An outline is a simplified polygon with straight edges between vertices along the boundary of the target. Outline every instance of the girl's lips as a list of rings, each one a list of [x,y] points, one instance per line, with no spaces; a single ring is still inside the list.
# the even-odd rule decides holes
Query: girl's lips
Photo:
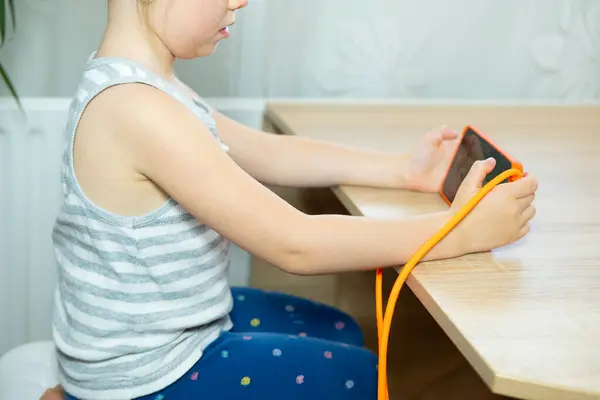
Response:
[[[229,27],[227,26],[219,30],[219,35],[220,34],[226,37],[229,37],[230,35],[229,31]]]

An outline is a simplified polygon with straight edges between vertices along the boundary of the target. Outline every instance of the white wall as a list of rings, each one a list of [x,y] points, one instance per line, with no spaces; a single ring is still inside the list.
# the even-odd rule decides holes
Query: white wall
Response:
[[[178,63],[179,75],[204,96],[211,97],[354,97],[552,99],[582,100],[600,97],[600,1],[594,0],[304,0],[250,0],[249,6],[239,12],[232,37],[220,45],[216,54],[206,59]],[[17,35],[0,56],[25,96],[70,96],[73,92],[83,64],[100,39],[106,14],[104,0],[17,0],[19,25]]]

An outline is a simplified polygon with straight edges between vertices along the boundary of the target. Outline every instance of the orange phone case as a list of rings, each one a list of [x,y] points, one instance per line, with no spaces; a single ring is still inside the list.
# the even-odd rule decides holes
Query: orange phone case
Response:
[[[523,165],[505,152],[495,143],[491,139],[481,132],[468,124],[463,130],[460,137],[461,143],[467,131],[472,131],[502,155],[511,164],[511,168],[519,170],[521,172],[523,172]],[[449,205],[451,205],[451,201],[445,196],[443,190],[446,179],[454,162],[455,155],[456,157],[456,151],[450,164],[443,180],[440,187],[440,192],[441,196],[445,202]],[[516,178],[510,178],[509,181],[514,181]],[[457,151],[460,146],[457,146]]]

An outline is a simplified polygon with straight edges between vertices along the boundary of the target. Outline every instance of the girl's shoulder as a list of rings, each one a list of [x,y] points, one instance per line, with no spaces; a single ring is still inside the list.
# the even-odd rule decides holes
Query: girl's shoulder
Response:
[[[216,124],[209,106],[202,100],[190,95],[185,89],[185,85],[180,85],[178,80],[169,80],[161,76],[147,67],[133,60],[119,57],[97,56],[94,51],[87,61],[80,84],[74,97],[72,107],[72,117],[77,120],[87,111],[91,103],[103,103],[103,107],[94,107],[94,109],[100,109],[105,113],[110,113],[112,108],[114,113],[119,114],[119,110],[130,107],[138,96],[147,96],[150,88],[163,93],[155,93],[157,102],[174,100],[191,111],[217,136]]]

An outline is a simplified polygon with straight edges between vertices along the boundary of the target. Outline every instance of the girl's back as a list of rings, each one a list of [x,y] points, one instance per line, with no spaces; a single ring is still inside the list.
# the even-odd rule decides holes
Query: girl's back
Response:
[[[143,83],[179,100],[203,121],[216,134],[214,121],[207,106],[190,98],[182,90],[143,66],[130,60],[107,57],[90,59],[69,112],[62,178],[64,193],[64,204],[56,222],[53,235],[60,272],[60,283],[56,293],[54,333],[66,390],[82,398],[97,398],[99,393],[108,398],[127,398],[161,388],[186,371],[196,362],[205,347],[232,325],[228,315],[231,310],[232,300],[227,279],[228,257],[228,241],[209,227],[201,223],[169,197],[157,208],[134,216],[123,216],[135,207],[124,202],[110,201],[122,197],[136,200],[120,191],[119,180],[110,178],[118,174],[120,163],[127,162],[115,152],[101,164],[89,160],[103,156],[101,150],[91,154],[80,150],[87,158],[80,162],[85,190],[75,173],[74,143],[84,148],[95,146],[96,150],[114,146],[114,132],[107,129],[112,122],[107,118],[94,120],[100,113],[103,102],[113,101],[126,90],[135,88],[116,85]],[[105,185],[114,184],[112,195],[96,196],[111,207],[111,212],[90,199],[85,193],[100,193],[98,178],[86,180],[86,170],[108,170]],[[77,129],[81,127],[81,141],[74,140]],[[82,118],[83,110],[89,110],[88,119]],[[114,213],[120,207],[124,213]]]

